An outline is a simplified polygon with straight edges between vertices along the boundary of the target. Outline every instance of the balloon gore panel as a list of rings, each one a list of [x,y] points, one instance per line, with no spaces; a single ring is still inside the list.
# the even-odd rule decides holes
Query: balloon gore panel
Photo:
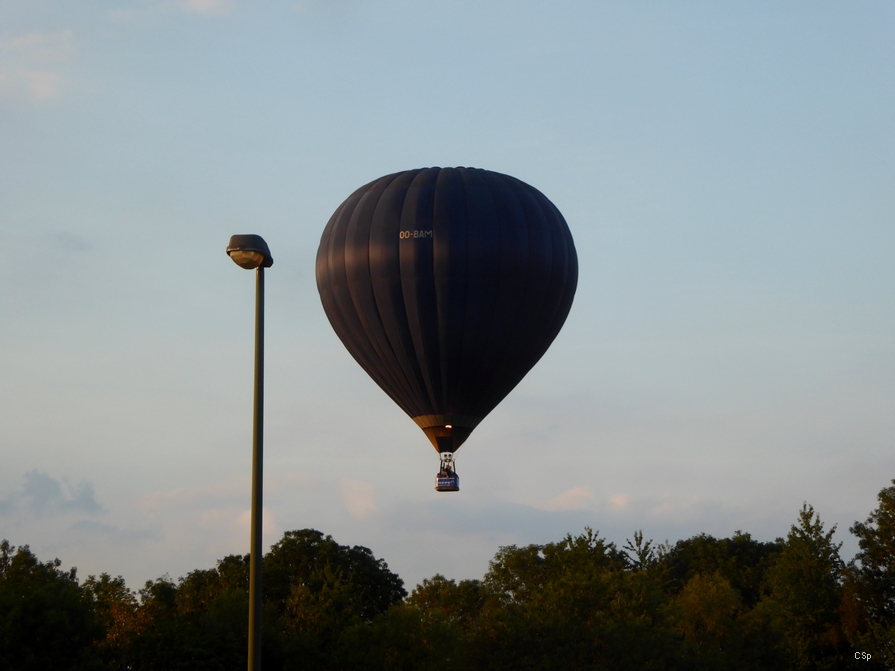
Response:
[[[387,175],[359,188],[340,205],[325,227],[317,254],[316,279],[325,314],[348,351],[378,385],[421,427],[439,452],[455,452],[479,423],[518,383],[553,342],[569,313],[578,281],[577,255],[569,229],[558,209],[538,190],[508,175],[475,168],[424,168]]]

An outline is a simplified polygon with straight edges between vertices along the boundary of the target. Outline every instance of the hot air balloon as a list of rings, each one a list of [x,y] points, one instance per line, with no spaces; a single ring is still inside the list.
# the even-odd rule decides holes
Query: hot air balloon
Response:
[[[456,491],[460,488],[453,455],[482,420],[513,389],[550,346],[569,314],[577,284],[577,255],[568,226],[558,209],[539,191],[514,177],[482,169],[436,167],[410,170],[381,177],[356,190],[335,211],[324,230],[316,258],[316,281],[325,313],[339,338],[360,366],[425,433],[441,457],[441,467],[435,482],[437,491]]]

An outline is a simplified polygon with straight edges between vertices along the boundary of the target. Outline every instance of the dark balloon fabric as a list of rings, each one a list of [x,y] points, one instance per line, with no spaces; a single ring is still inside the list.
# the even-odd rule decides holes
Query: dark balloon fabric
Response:
[[[316,260],[316,278],[324,310],[340,340],[373,380],[423,429],[439,452],[454,452],[478,423],[512,390],[549,347],[567,318],[577,285],[577,257],[570,231],[558,209],[538,190],[510,176],[475,168],[424,168],[392,174],[370,182],[350,195],[331,217],[323,233]]]

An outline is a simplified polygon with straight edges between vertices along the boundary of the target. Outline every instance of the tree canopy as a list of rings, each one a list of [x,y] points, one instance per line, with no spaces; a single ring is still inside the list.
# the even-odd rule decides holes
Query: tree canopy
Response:
[[[456,581],[439,574],[424,580],[408,594],[400,577],[366,547],[341,545],[317,529],[287,531],[263,559],[263,661],[265,669],[481,669],[706,669],[895,669],[895,486],[880,491],[878,508],[852,527],[861,551],[847,564],[840,557],[840,545],[812,507],[805,503],[786,536],[766,543],[740,531],[725,539],[703,534],[658,546],[638,532],[620,549],[590,528],[552,543],[499,547],[482,579]],[[76,569],[62,570],[60,560],[41,562],[26,545],[16,548],[4,540],[0,546],[0,668],[13,671],[37,669],[103,670],[243,669],[246,660],[249,556],[229,555],[212,568],[195,570],[176,580],[162,576],[133,592],[122,579],[104,573],[79,582]]]

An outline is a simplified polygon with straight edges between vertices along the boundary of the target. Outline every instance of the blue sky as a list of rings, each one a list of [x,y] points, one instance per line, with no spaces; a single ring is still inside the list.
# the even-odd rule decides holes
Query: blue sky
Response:
[[[895,41],[895,10],[890,3],[701,3],[317,1],[248,3],[238,0],[0,2],[0,232],[8,245],[0,272],[0,536],[90,573],[123,574],[132,587],[167,572],[174,577],[248,548],[253,278],[227,260],[224,250],[231,233],[260,233],[277,260],[267,277],[266,541],[273,542],[286,530],[314,526],[345,544],[366,544],[412,585],[438,571],[455,578],[481,577],[498,545],[551,541],[589,525],[620,544],[640,528],[648,538],[676,540],[703,531],[725,537],[740,528],[765,541],[784,535],[807,500],[854,553],[847,527],[875,507],[875,494],[895,477]],[[581,268],[578,293],[566,326],[545,357],[457,453],[463,492],[441,496],[432,490],[438,459],[420,430],[372,383],[344,350],[323,315],[314,280],[314,256],[326,220],[352,190],[385,173],[430,165],[483,167],[517,176],[545,193],[563,211],[575,238]]]

